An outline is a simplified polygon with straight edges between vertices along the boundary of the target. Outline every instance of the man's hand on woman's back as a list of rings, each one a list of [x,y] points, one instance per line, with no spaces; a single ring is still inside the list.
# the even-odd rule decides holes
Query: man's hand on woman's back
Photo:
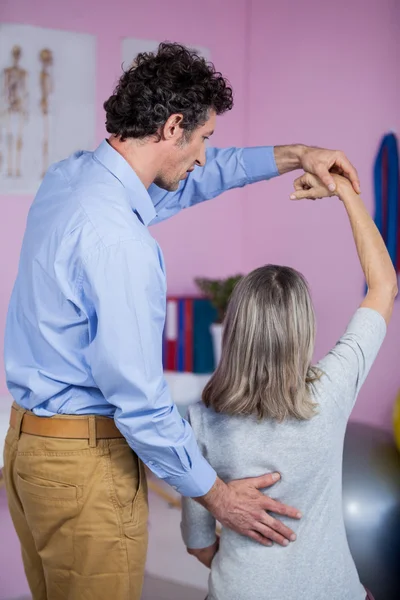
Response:
[[[278,481],[281,476],[277,473],[271,473],[260,477],[235,480],[227,484],[218,478],[210,491],[205,496],[195,499],[208,509],[221,524],[266,546],[270,545],[274,542],[285,546],[296,539],[294,532],[269,513],[273,513],[297,519],[301,518],[301,513],[296,509],[285,505],[263,494],[260,490],[271,486]]]

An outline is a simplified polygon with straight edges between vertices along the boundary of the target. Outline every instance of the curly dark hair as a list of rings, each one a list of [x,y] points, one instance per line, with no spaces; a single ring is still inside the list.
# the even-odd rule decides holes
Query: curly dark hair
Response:
[[[216,71],[214,65],[208,62],[195,51],[176,43],[160,43],[156,53],[140,53],[130,68],[123,73],[112,95],[104,104],[106,115],[106,128],[109,133],[117,136],[123,141],[129,138],[143,138],[157,134],[160,128],[172,114],[179,113],[183,115],[182,127],[187,135],[207,121],[209,109],[214,109],[219,116],[233,107],[233,96],[231,87],[221,73]]]

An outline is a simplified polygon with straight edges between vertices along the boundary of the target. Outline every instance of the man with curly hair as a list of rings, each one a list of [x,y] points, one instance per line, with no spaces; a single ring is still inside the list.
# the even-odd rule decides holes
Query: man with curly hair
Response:
[[[300,519],[298,511],[269,498],[261,492],[279,479],[279,474],[226,483],[219,479],[198,448],[189,424],[178,415],[163,376],[162,344],[166,299],[165,267],[161,250],[149,232],[148,225],[171,217],[183,209],[212,198],[229,189],[264,180],[300,168],[319,176],[331,190],[334,183],[330,170],[345,174],[359,191],[356,172],[343,153],[298,145],[239,149],[206,149],[206,142],[215,129],[216,117],[232,109],[232,89],[222,75],[196,53],[178,44],[162,43],[156,53],[139,54],[131,68],[124,72],[112,96],[104,103],[108,137],[94,152],[81,151],[50,167],[30,209],[17,276],[7,318],[5,357],[8,387],[14,399],[5,449],[5,477],[10,510],[22,547],[25,569],[34,600],[140,599],[147,546],[147,492],[144,465],[185,496],[195,498],[223,524],[263,544],[294,542],[295,534],[270,512]]]

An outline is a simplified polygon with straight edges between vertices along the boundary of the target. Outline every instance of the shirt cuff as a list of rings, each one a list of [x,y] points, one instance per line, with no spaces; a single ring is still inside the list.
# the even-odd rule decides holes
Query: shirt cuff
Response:
[[[208,493],[215,483],[217,476],[215,471],[209,464],[204,457],[200,455],[198,459],[193,463],[190,470],[178,476],[168,476],[164,480],[183,496],[189,497],[193,498],[203,496]]]
[[[243,149],[243,164],[250,182],[254,183],[259,181],[266,180],[279,176],[279,172],[276,165],[273,146],[267,146],[263,147],[252,147]]]

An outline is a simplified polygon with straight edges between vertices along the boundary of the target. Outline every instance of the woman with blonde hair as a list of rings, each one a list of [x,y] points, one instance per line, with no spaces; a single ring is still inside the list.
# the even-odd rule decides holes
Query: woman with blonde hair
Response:
[[[295,182],[295,198],[318,198],[337,195],[347,211],[360,261],[368,286],[368,292],[336,346],[315,366],[311,365],[315,336],[315,318],[307,283],[302,275],[289,267],[269,265],[257,269],[241,280],[233,292],[225,320],[221,361],[204,391],[203,402],[190,408],[189,419],[204,455],[224,482],[256,476],[266,472],[279,472],[280,478],[272,489],[281,502],[297,505],[304,517],[295,524],[297,539],[285,547],[278,544],[263,546],[224,527],[219,541],[216,535],[216,523],[212,515],[194,500],[183,499],[182,535],[189,552],[211,569],[208,600],[365,600],[367,592],[361,583],[347,543],[342,510],[342,454],[346,426],[358,394],[383,342],[397,292],[396,274],[384,243],[361,199],[343,177],[335,174],[336,192],[330,192],[316,177],[306,174]]]

